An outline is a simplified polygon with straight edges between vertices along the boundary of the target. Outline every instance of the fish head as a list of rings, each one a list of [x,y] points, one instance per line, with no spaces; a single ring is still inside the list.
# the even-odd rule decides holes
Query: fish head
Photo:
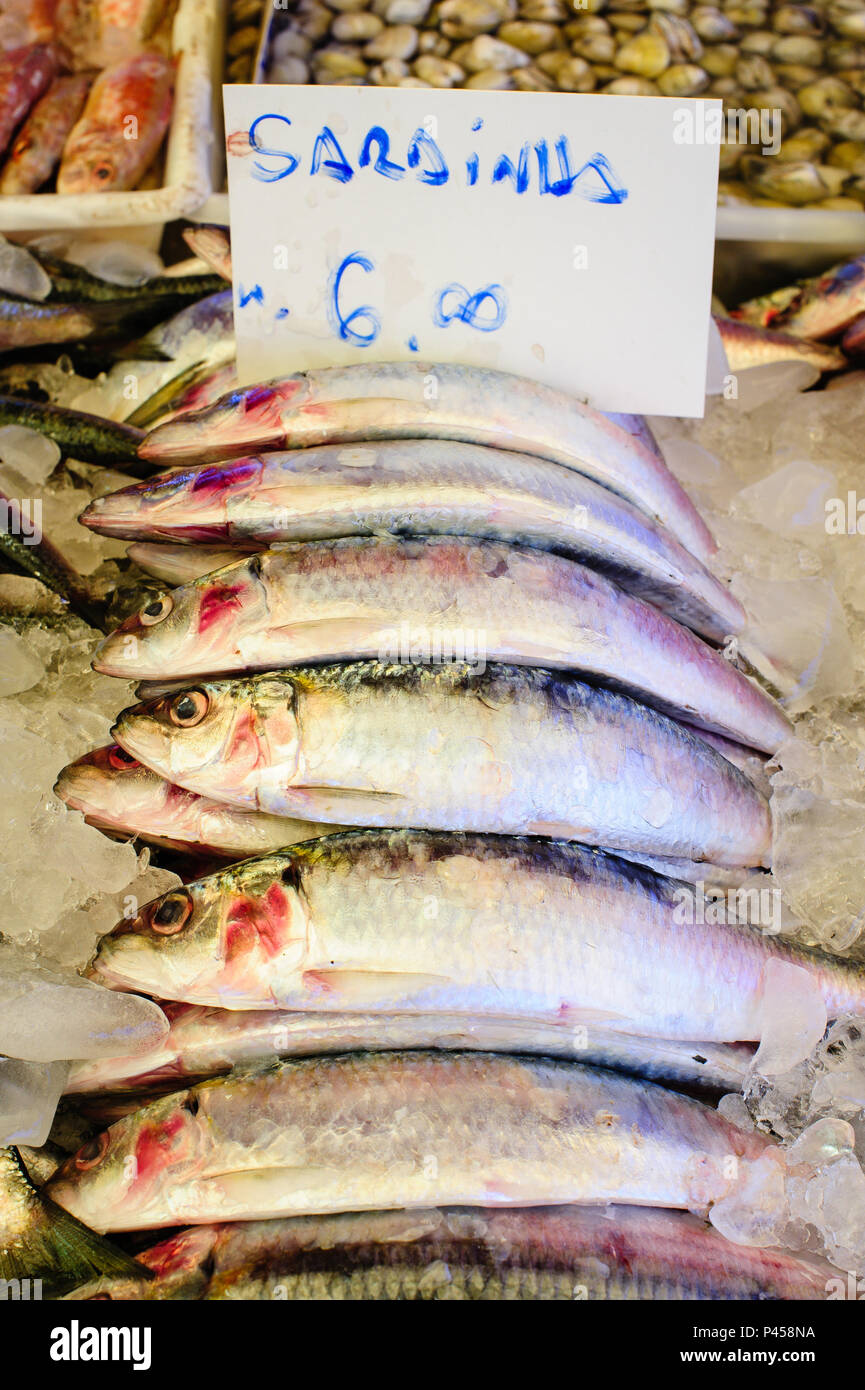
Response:
[[[63,171],[63,193],[68,194],[81,194],[115,190],[124,179],[125,172],[117,150],[113,149],[104,130],[98,129],[90,136],[80,136],[75,143],[75,158],[66,161]]]
[[[148,819],[164,809],[167,783],[116,743],[93,751],[71,763],[61,771],[54,788],[56,795],[72,809],[81,811],[89,823],[120,829],[134,828],[138,816],[143,815]]]
[[[216,543],[230,540],[232,532],[229,513],[236,501],[254,491],[263,474],[264,462],[260,457],[250,456],[213,464],[176,468],[94,499],[80,516],[81,524],[101,533],[125,539],[137,537],[194,543]]]
[[[275,1000],[293,988],[302,988],[304,972],[311,966],[310,923],[302,887],[302,853],[286,852],[248,861],[177,888],[144,905],[133,921],[123,921],[100,940],[89,973],[91,978],[109,986],[132,989],[164,998],[219,1005],[226,1008],[259,1007],[269,993]]]
[[[236,458],[259,450],[272,452],[283,447],[286,439],[286,418],[301,407],[309,394],[309,386],[304,377],[300,375],[228,392],[214,403],[197,411],[190,411],[153,429],[139,445],[139,456],[167,465],[188,461],[204,462]]]
[[[290,781],[299,764],[300,732],[296,706],[295,680],[287,675],[233,680],[204,680],[122,711],[111,733],[122,748],[172,783],[234,805],[257,808],[256,788],[264,768],[273,779]]]
[[[166,1096],[116,1122],[64,1161],[43,1191],[90,1228],[101,1231],[117,1226],[116,1213],[122,1209],[133,1222],[153,1204],[163,1199],[169,1171],[178,1181],[195,1167],[206,1145],[195,1092],[185,1091]]]
[[[138,613],[128,618],[101,643],[92,664],[96,671],[122,678],[157,678],[167,671],[177,677],[245,668],[243,640],[245,632],[255,632],[267,624],[268,614],[265,589],[261,581],[261,557],[255,556],[240,559],[222,569],[148,601]]]

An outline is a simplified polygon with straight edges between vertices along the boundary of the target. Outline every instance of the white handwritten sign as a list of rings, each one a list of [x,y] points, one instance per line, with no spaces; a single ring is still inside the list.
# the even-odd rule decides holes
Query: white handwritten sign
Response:
[[[324,365],[413,358],[499,367],[567,390],[603,410],[695,416],[703,412],[719,145],[706,121],[720,103],[590,95],[344,87],[229,86],[225,98],[238,363],[242,383]]]

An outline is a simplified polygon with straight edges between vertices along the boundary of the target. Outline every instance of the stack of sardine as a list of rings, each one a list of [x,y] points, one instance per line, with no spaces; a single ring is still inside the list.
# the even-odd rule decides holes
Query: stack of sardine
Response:
[[[102,1233],[187,1227],[141,1256],[154,1279],[111,1286],[114,1297],[819,1297],[826,1271],[792,1256],[730,1243],[721,1234],[750,1192],[775,1187],[782,1154],[764,1135],[737,1129],[693,1092],[738,1089],[771,1016],[776,971],[794,962],[809,974],[830,1015],[864,1007],[863,977],[853,969],[697,910],[704,884],[734,884],[770,865],[772,835],[765,761],[789,735],[788,720],[773,699],[722,653],[746,616],[711,568],[714,542],[640,419],[605,416],[554,390],[497,371],[414,362],[333,367],[247,388],[158,426],[140,443],[140,458],[168,470],[93,502],[82,518],[91,529],[130,540],[136,561],[179,586],[150,601],[102,643],[95,669],[138,682],[140,703],[119,713],[111,747],[89,753],[60,774],[59,794],[104,830],[199,854],[211,870],[145,905],[100,941],[91,977],[165,1002],[171,1031],[150,1056],[79,1064],[69,1089],[121,1117],[60,1168],[45,1190],[56,1203]]]

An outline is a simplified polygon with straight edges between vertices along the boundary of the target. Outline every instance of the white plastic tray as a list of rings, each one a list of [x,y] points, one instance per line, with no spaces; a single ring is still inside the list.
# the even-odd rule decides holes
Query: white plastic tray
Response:
[[[174,219],[188,216],[204,203],[215,186],[220,186],[224,155],[222,134],[221,87],[227,0],[180,0],[172,34],[172,49],[179,57],[175,83],[174,105],[165,158],[164,187],[153,189],[78,195],[50,193],[0,196],[0,231],[18,233],[70,229],[129,229],[159,226]]]

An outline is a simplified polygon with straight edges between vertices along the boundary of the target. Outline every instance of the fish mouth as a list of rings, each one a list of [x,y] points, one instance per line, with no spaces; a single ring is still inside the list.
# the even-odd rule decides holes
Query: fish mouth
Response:
[[[112,513],[112,497],[108,496],[94,499],[78,517],[79,523],[91,530],[120,539],[134,538],[135,522],[133,517],[116,510]]]
[[[111,739],[134,758],[153,770],[167,767],[170,745],[169,732],[151,715],[137,714],[127,719],[122,712],[110,731]],[[170,772],[163,774],[170,777]]]
[[[270,452],[284,446],[285,432],[279,417],[269,422],[263,419],[254,420],[247,411],[238,418],[233,409],[226,407],[222,421],[214,412],[214,407],[205,407],[200,411],[189,411],[179,418],[155,427],[138,446],[138,458],[159,464],[161,468],[168,469],[175,464],[221,462],[261,452]],[[196,416],[201,429],[200,435],[195,429]],[[210,436],[216,436],[214,444],[206,443]]]
[[[111,633],[99,645],[91,663],[92,669],[98,673],[121,678],[128,678],[140,673],[138,660],[123,656],[125,637],[119,637],[119,633]]]
[[[76,764],[72,764],[62,769],[53,786],[53,793],[71,809],[87,814],[103,809],[94,805],[90,797],[91,785],[95,780],[93,768]]]

